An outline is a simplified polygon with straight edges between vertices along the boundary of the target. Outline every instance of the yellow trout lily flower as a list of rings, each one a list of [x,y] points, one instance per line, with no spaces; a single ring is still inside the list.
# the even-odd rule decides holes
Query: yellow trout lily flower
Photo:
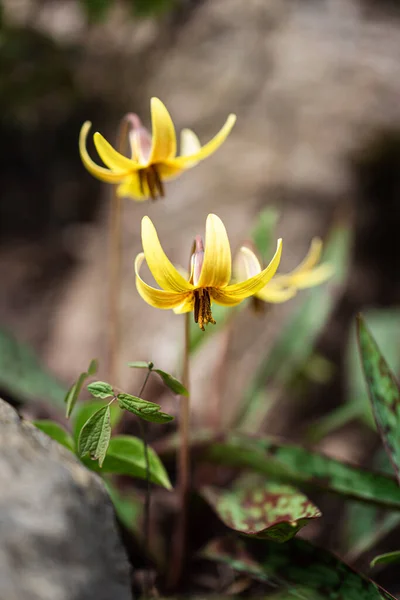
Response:
[[[275,273],[279,265],[283,243],[279,239],[276,252],[267,268],[239,283],[229,284],[231,279],[231,253],[229,241],[224,224],[216,215],[212,214],[207,216],[205,242],[204,246],[200,236],[196,237],[194,250],[191,259],[191,273],[188,281],[169,260],[162,249],[155,227],[148,217],[142,219],[142,238],[143,252],[137,256],[135,262],[136,284],[139,294],[151,306],[162,309],[174,309],[180,313],[194,311],[194,320],[203,331],[206,324],[215,322],[212,316],[211,308],[212,302],[228,306],[233,306],[256,293],[268,283]],[[161,289],[154,288],[145,283],[140,275],[140,268],[145,259],[155,280]]]
[[[134,114],[127,115],[126,119],[130,127],[129,139],[130,157],[125,156],[115,150],[99,132],[94,133],[93,139],[97,152],[107,168],[97,165],[90,157],[87,150],[87,137],[91,126],[91,122],[85,122],[81,129],[79,143],[80,154],[85,167],[95,177],[107,183],[118,184],[117,193],[119,197],[129,197],[139,201],[164,196],[164,182],[179,176],[182,172],[192,167],[215,152],[228,136],[236,120],[236,116],[231,114],[222,128],[213,139],[202,147],[196,134],[187,128],[181,131],[180,156],[177,156],[177,145],[174,124],[164,104],[157,98],[151,98],[151,109],[152,134],[143,126],[138,116]]]
[[[322,241],[318,238],[313,238],[309,251],[303,261],[294,270],[287,274],[281,275],[277,275],[255,294],[255,297],[269,303],[281,303],[287,301],[297,294],[298,290],[316,286],[324,282],[330,278],[333,272],[332,266],[326,263],[318,265],[321,256],[322,248]],[[251,249],[246,246],[242,246],[239,251],[234,264],[234,272],[236,280],[241,280],[242,278],[254,276],[263,270],[257,257]]]

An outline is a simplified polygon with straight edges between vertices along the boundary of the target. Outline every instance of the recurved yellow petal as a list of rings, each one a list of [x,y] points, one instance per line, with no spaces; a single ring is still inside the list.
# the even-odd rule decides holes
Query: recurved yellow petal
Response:
[[[140,253],[135,260],[136,287],[140,295],[147,303],[156,308],[163,309],[173,309],[181,304],[185,299],[185,295],[181,293],[155,289],[144,282],[140,275],[140,268],[145,258],[144,253]]]
[[[137,201],[144,201],[148,199],[150,195],[150,191],[148,187],[147,182],[144,178],[141,186],[140,182],[139,173],[137,172],[133,174],[128,176],[127,175],[122,183],[118,186],[117,191],[117,196],[122,197],[131,198]]]
[[[182,314],[193,311],[194,306],[194,299],[193,295],[191,295],[180,305],[173,309],[175,314]]]
[[[288,275],[292,276],[303,272],[311,270],[319,261],[321,256],[322,248],[322,240],[319,238],[313,238],[311,243],[310,248],[306,256],[300,264]]]
[[[116,183],[121,182],[124,176],[124,172],[113,172],[96,164],[90,157],[87,151],[86,145],[88,133],[91,127],[91,122],[87,121],[83,125],[80,132],[79,143],[79,148],[82,161],[87,170],[95,177],[105,182],[112,183]]]
[[[94,143],[97,151],[104,164],[114,171],[118,171],[124,173],[130,172],[137,167],[137,162],[124,156],[115,150],[103,136],[98,132],[96,132],[93,137]]]
[[[236,121],[236,115],[230,114],[225,124],[215,137],[201,148],[192,154],[185,156],[176,157],[171,161],[167,161],[183,168],[189,168],[193,162],[198,162],[206,158],[215,152],[220,147],[227,137],[232,129]]]
[[[298,289],[304,289],[322,284],[326,281],[332,276],[334,271],[332,265],[326,263],[318,266],[307,272],[299,273],[295,275],[289,275],[289,284],[294,286]]]
[[[205,248],[204,260],[201,272],[196,287],[217,287],[215,288],[225,287],[229,282],[231,278],[231,254],[229,241],[225,227],[220,218],[214,214],[209,214],[206,223]]]
[[[152,141],[152,147],[149,159],[148,164],[163,162],[167,160],[172,159],[176,156],[176,138],[174,125],[168,111],[162,102],[157,98],[153,97],[151,101]]]
[[[293,287],[285,287],[275,286],[273,280],[255,294],[256,297],[268,303],[282,303],[287,301],[294,297],[297,293],[297,289]]]
[[[184,278],[169,260],[163,250],[161,245],[155,228],[149,217],[145,216],[142,220],[142,244],[145,257],[150,270],[154,278],[160,287],[164,290],[181,294],[189,292],[193,290],[193,286]]]
[[[279,265],[282,249],[282,240],[279,238],[277,245],[277,250],[269,265],[260,273],[244,281],[230,285],[221,290],[213,290],[213,297],[218,303],[225,304],[232,304],[232,302],[238,302],[250,296],[255,294],[267,284],[274,275]]]

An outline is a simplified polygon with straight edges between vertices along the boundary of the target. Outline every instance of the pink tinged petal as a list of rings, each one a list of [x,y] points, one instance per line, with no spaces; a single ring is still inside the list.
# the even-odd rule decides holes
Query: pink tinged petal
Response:
[[[209,214],[206,223],[205,251],[203,264],[197,287],[209,287],[218,288],[225,287],[229,282],[231,278],[231,254],[229,241],[225,227],[220,218],[213,214]]]
[[[130,159],[124,156],[115,150],[100,133],[96,132],[94,135],[94,144],[101,159],[109,168],[122,174],[126,174],[131,172],[137,168],[137,164]]]
[[[129,137],[131,149],[132,158],[141,164],[148,164],[151,152],[152,144],[152,138],[150,133],[143,125],[140,119],[135,113],[130,114],[128,119],[131,126],[131,129],[129,133]]]
[[[257,257],[253,251],[246,246],[242,246],[237,253],[234,261],[233,270],[235,280],[242,281],[260,273],[262,270],[260,263]]]
[[[162,102],[157,98],[152,97],[151,102],[152,139],[152,147],[148,163],[151,164],[170,160],[176,156],[176,137],[174,125],[168,111]]]
[[[186,280],[169,260],[163,250],[158,237],[155,227],[149,218],[146,215],[142,220],[142,244],[147,263],[152,274],[155,280],[162,289],[172,292],[181,293],[186,293],[193,290],[193,285]]]
[[[141,253],[136,257],[135,262],[136,286],[139,293],[143,300],[153,307],[165,310],[173,309],[181,305],[185,301],[186,295],[169,291],[159,290],[145,283],[140,276],[140,268],[145,258],[144,253]]]

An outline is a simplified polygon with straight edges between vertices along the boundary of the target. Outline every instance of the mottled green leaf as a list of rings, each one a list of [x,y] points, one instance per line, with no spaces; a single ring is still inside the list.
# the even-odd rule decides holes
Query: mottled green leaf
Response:
[[[76,445],[78,441],[80,432],[87,420],[95,413],[106,405],[103,401],[97,400],[99,401],[86,402],[80,405],[73,416],[73,434]],[[113,428],[118,422],[122,414],[121,410],[116,403],[109,404],[110,411],[111,427]]]
[[[91,416],[81,429],[78,441],[78,453],[82,457],[88,454],[92,460],[98,460],[100,468],[105,458],[111,435],[110,410],[108,405],[103,407]]]
[[[257,477],[237,479],[231,490],[212,487],[205,487],[201,489],[201,494],[227,526],[243,534],[254,536],[279,542],[285,542],[292,537],[311,520],[321,516],[320,510],[303,494],[298,490],[287,484],[271,481],[264,481]]]
[[[400,483],[400,390],[394,377],[371,334],[360,315],[357,320],[359,341],[361,358],[376,423],[385,447],[392,464],[398,480]]]
[[[65,403],[67,404],[66,413],[66,417],[69,418],[72,412],[80,394],[82,389],[83,385],[87,378],[96,373],[97,367],[97,362],[94,358],[90,364],[87,372],[84,372],[80,374],[76,382],[69,389],[65,398]]]
[[[102,468],[103,473],[111,473],[146,479],[146,465],[143,441],[133,436],[120,435],[111,438],[107,453]],[[172,486],[167,473],[160,459],[154,450],[148,446],[148,453],[150,468],[150,480],[154,483],[170,490]]]
[[[235,570],[265,581],[271,582],[291,593],[298,592],[300,599],[309,600],[395,600],[391,595],[372,581],[361,574],[356,572],[327,551],[314,546],[305,540],[293,539],[284,544],[277,544],[273,542],[244,538],[240,540],[232,538],[222,538],[211,542],[202,552],[203,557],[229,565]]]
[[[400,551],[395,551],[383,554],[377,556],[371,561],[370,566],[372,568],[378,565],[394,563],[400,562]]]
[[[208,444],[200,457],[209,461],[241,468],[248,468],[256,472],[272,476],[286,482],[310,484],[315,487],[348,497],[379,505],[387,508],[400,509],[400,489],[395,479],[386,475],[363,469],[359,467],[344,463],[319,453],[310,451],[302,447],[267,438],[254,438],[238,434],[229,434],[223,439]]]
[[[187,390],[180,381],[171,375],[160,369],[154,369],[154,371],[160,375],[165,385],[175,393],[179,395],[188,396],[189,394]]]
[[[105,382],[99,381],[91,383],[87,387],[87,388],[91,395],[97,398],[106,399],[114,396],[114,391],[111,385]]]
[[[141,533],[140,529],[143,513],[143,503],[139,498],[130,491],[126,494],[121,494],[117,487],[108,481],[104,481],[104,485],[105,485],[113,503],[116,514],[125,527],[135,533]]]
[[[131,368],[136,368],[147,369],[152,370],[154,366],[152,362],[139,361],[135,361],[133,362],[129,362],[128,365]]]
[[[43,402],[48,402],[62,408],[67,389],[65,386],[40,363],[33,349],[28,345],[19,341],[10,333],[1,328],[0,333],[0,388],[21,402],[33,402],[39,400]]]
[[[46,434],[51,438],[68,449],[74,452],[74,441],[70,434],[59,424],[50,420],[36,420],[32,422],[35,426]]]
[[[173,417],[160,411],[160,405],[144,400],[138,397],[123,393],[117,395],[120,407],[127,410],[142,419],[148,421],[155,423],[166,423],[174,419]]]

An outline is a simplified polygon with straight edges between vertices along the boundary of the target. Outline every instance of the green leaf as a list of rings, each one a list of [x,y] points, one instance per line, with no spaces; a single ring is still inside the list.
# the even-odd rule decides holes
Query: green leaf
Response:
[[[386,475],[363,469],[359,467],[344,463],[319,453],[310,451],[300,446],[282,443],[279,441],[267,438],[253,438],[238,434],[229,434],[222,440],[209,443],[199,458],[205,460],[234,467],[251,469],[256,472],[278,478],[282,481],[293,483],[305,483],[317,488],[384,507],[400,510],[400,488],[395,479]]]
[[[59,424],[50,420],[34,420],[33,424],[51,438],[68,449],[74,452],[74,441],[70,434]]]
[[[133,362],[129,362],[128,365],[131,368],[138,368],[152,370],[154,366],[152,362],[139,361],[135,361]]]
[[[256,247],[258,253],[264,264],[269,264],[271,249],[276,227],[278,222],[279,214],[275,208],[267,207],[258,214],[256,223],[253,229],[251,237]]]
[[[137,478],[146,479],[146,465],[143,441],[133,436],[120,435],[111,438],[107,453],[103,465],[102,472],[115,474],[126,475]],[[148,446],[148,453],[150,468],[150,481],[171,491],[172,486],[167,473],[160,459],[154,450]]]
[[[96,375],[98,368],[98,360],[93,358],[89,365],[88,372],[89,376],[93,376]]]
[[[177,0],[131,0],[133,11],[135,16],[144,18],[157,15],[162,14],[171,9],[177,2]]]
[[[393,563],[400,562],[400,551],[394,551],[388,553],[382,554],[377,556],[371,561],[370,566],[372,568],[376,566],[376,565]]]
[[[399,483],[400,480],[400,390],[394,377],[371,334],[365,324],[361,316],[357,319],[360,353],[364,372],[367,383],[375,420],[387,453],[391,461]]]
[[[189,395],[188,391],[181,382],[171,375],[160,369],[154,369],[154,371],[160,375],[165,385],[176,394],[181,395],[188,397]]]
[[[111,435],[110,410],[109,406],[104,406],[90,417],[81,430],[78,442],[78,453],[82,457],[88,454],[92,460],[98,460],[100,468],[105,458]]]
[[[80,0],[89,20],[93,23],[101,22],[105,20],[110,9],[112,5],[112,0]]]
[[[96,373],[97,367],[97,362],[94,358],[90,364],[87,372],[81,373],[76,382],[71,387],[68,391],[64,401],[67,405],[66,412],[66,417],[69,418],[72,412],[80,394],[84,383],[88,377],[90,377],[92,373]]]
[[[202,488],[201,494],[227,526],[240,533],[278,542],[285,542],[291,538],[311,520],[322,516],[320,511],[303,493],[289,485],[271,481],[266,481],[253,477],[238,479],[231,490],[208,487]]]
[[[117,396],[120,407],[127,410],[144,420],[156,423],[166,423],[174,419],[173,417],[160,411],[160,405],[144,400],[138,397],[122,393]]]
[[[111,385],[107,383],[101,381],[97,381],[92,383],[87,386],[87,388],[91,395],[97,398],[106,399],[114,396],[114,391]]]
[[[76,445],[77,445],[81,429],[90,417],[106,405],[103,401],[93,401],[91,402],[86,402],[80,405],[74,415],[73,420],[73,434]],[[115,403],[109,405],[111,418],[111,428],[115,427],[121,417],[121,411],[117,404]]]
[[[202,557],[228,565],[235,570],[246,574],[261,580],[271,582],[291,593],[298,593],[297,597],[309,600],[396,600],[392,596],[374,582],[350,568],[344,563],[327,551],[314,546],[305,540],[293,539],[284,544],[278,544],[268,541],[253,540],[244,538],[240,540],[230,537],[212,541],[202,552]]]
[[[0,388],[21,402],[33,402],[38,400],[47,402],[62,408],[67,387],[41,365],[32,347],[19,341],[11,334],[1,328],[0,333]]]
[[[117,487],[115,487],[110,481],[104,481],[104,484],[111,498],[118,518],[127,529],[135,533],[140,534],[141,524],[143,516],[143,504],[138,497],[130,492],[127,494],[121,494]]]

